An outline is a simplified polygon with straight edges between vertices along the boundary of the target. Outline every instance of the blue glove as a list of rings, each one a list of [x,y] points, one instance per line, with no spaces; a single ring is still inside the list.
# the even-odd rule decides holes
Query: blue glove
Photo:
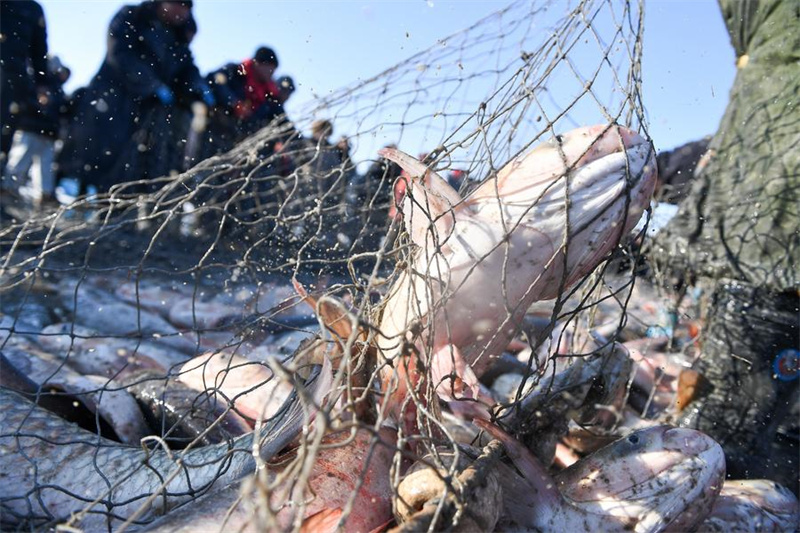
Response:
[[[162,85],[156,91],[156,95],[162,105],[166,106],[170,106],[174,101],[174,97],[173,93],[169,87]]]
[[[215,106],[216,102],[213,93],[208,89],[204,87],[202,94],[202,99],[206,106],[211,107]]]

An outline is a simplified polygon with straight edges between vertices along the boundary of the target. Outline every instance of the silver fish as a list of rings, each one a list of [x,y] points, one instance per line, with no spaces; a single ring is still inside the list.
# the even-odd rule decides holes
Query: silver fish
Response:
[[[243,307],[215,301],[201,301],[190,296],[177,298],[172,303],[168,318],[169,322],[178,327],[198,330],[212,329],[226,327],[243,318]]]
[[[513,438],[495,426],[482,421],[475,422],[504,444],[508,453],[525,478],[522,484],[511,476],[500,476],[501,481],[507,481],[511,486],[504,486],[506,511],[504,527],[530,531],[622,531],[646,532],[691,530],[709,514],[722,485],[725,473],[724,453],[717,443],[698,431],[661,426],[638,431],[607,446],[552,477],[531,453]]]
[[[218,444],[252,431],[252,427],[235,411],[229,409],[229,404],[222,399],[187,387],[175,378],[148,371],[135,371],[124,375],[116,380],[142,405],[145,417],[155,434],[161,436],[170,448],[182,448],[188,444],[201,445]]]
[[[530,377],[519,402],[512,402],[520,386],[514,389],[509,403],[496,410],[496,418],[512,428],[521,425],[526,428],[525,433],[531,443],[533,453],[546,465],[552,464],[558,441],[567,434],[569,419],[584,425],[596,424],[599,417],[606,414],[605,408],[626,386],[631,367],[630,355],[622,344],[613,343],[596,355],[584,357],[563,358],[559,361],[569,362],[565,369],[555,372],[561,365],[552,365],[548,370],[553,370],[541,377],[535,376]],[[519,424],[521,418],[525,423]]]
[[[74,397],[92,413],[97,415],[110,425],[121,442],[127,444],[136,444],[147,434],[146,423],[137,402],[131,394],[105,377],[89,374],[79,374],[54,357],[31,346],[16,345],[1,351],[15,367],[37,385],[41,391],[54,391],[68,394]]]
[[[0,389],[0,455],[3,459],[3,482],[0,486],[0,507],[4,521],[35,528],[66,520],[74,513],[78,513],[76,523],[86,530],[111,529],[128,519],[145,523],[178,504],[197,497],[215,486],[224,486],[256,468],[252,450],[255,444],[262,458],[270,459],[296,437],[305,422],[301,402],[290,399],[284,407],[258,434],[252,432],[229,443],[185,450],[173,453],[160,448],[152,450],[123,446],[85,431],[30,403],[17,394]],[[318,403],[331,385],[330,365],[326,365],[310,387],[310,392]]]
[[[107,337],[90,328],[70,323],[57,323],[46,327],[35,337],[35,341],[47,351],[65,362],[69,366],[82,373],[106,376],[114,376],[124,370],[132,368],[148,368],[166,374],[168,370],[181,364],[189,357],[185,354],[172,348],[158,344],[154,341],[144,341],[134,338]]]
[[[169,315],[170,309],[178,298],[192,298],[192,291],[190,286],[164,280],[157,284],[153,282],[141,280],[137,282],[121,282],[114,291],[115,295],[123,301],[132,305],[154,311],[166,319]]]
[[[112,336],[139,337],[146,339],[158,339],[160,343],[190,354],[196,349],[196,344],[191,338],[183,336],[181,330],[163,318],[158,314],[147,309],[123,302],[112,292],[88,283],[77,283],[73,280],[65,279],[60,283],[62,300],[65,307],[71,314],[73,323],[93,329],[101,336]]]

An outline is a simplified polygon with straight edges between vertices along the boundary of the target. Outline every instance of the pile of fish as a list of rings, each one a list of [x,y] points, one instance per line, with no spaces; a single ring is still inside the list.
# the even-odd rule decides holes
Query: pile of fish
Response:
[[[627,238],[649,204],[656,178],[653,146],[635,132],[611,124],[576,129],[522,154],[463,198],[429,167],[396,149],[382,154],[404,168],[407,185],[401,211],[412,250],[374,309],[342,291],[307,291],[297,280],[227,288],[157,278],[69,277],[36,280],[0,319],[0,460],[2,464],[0,507],[3,528],[35,529],[63,524],[86,530],[204,531],[208,530],[403,531],[442,529],[496,531],[789,531],[798,525],[798,500],[789,490],[766,480],[726,481],[722,447],[703,433],[669,424],[702,388],[702,377],[690,370],[700,324],[664,318],[654,290],[642,282],[596,270]]]

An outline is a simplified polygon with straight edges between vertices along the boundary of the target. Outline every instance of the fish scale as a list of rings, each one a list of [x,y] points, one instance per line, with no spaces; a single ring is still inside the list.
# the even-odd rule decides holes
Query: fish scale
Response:
[[[255,465],[252,453],[254,439],[259,436],[261,456],[271,458],[296,437],[303,423],[302,408],[299,401],[288,400],[290,406],[266,424],[258,435],[254,431],[231,442],[169,454],[161,448],[150,450],[125,446],[90,433],[29,402],[17,394],[0,388],[0,456],[4,462],[0,498],[4,526],[13,517],[12,521],[38,528],[54,521],[68,519],[71,513],[79,512],[96,500],[100,500],[90,514],[78,521],[81,527],[90,530],[115,526],[138,510],[151,494],[159,493],[146,510],[142,518],[146,520],[204,492],[213,485],[228,483],[253,470]],[[323,387],[326,380],[317,380],[314,386]]]

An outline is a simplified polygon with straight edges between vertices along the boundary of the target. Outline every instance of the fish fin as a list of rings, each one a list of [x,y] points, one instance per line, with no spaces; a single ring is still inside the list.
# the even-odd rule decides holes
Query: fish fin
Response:
[[[456,206],[462,202],[460,194],[442,177],[416,158],[399,150],[391,148],[385,148],[378,151],[380,155],[398,164],[410,176],[421,181],[427,188],[441,197],[447,199],[452,206]]]
[[[314,401],[316,405],[322,406],[325,400],[332,390],[333,384],[333,367],[331,359],[328,357],[323,357],[322,365],[320,370],[319,377],[310,384],[306,384],[307,389]]]
[[[303,520],[300,529],[300,533],[315,533],[332,532],[336,531],[338,525],[342,514],[342,510],[338,508],[336,509],[324,509],[308,517]]]
[[[414,243],[424,248],[431,236],[430,229],[434,229],[438,241],[432,244],[444,242],[452,232],[455,224],[455,211],[462,203],[462,198],[442,177],[415,158],[401,151],[389,148],[378,151],[380,155],[398,164],[409,176],[410,182],[407,186],[402,207],[406,228]]]
[[[338,345],[342,348],[342,344],[352,335],[355,327],[353,317],[342,301],[334,297],[326,295],[320,296],[315,296],[308,293],[300,282],[294,277],[292,281],[295,290],[305,303],[310,306],[327,330],[334,334]],[[338,358],[333,354],[334,359]]]
[[[282,449],[296,438],[305,423],[310,425],[316,414],[316,407],[323,405],[333,388],[333,368],[329,357],[323,357],[322,366],[308,379],[301,383],[291,380],[297,389],[286,399],[283,405],[273,417],[266,421],[261,430],[262,437],[258,441],[260,453],[263,460],[268,461],[278,454]],[[287,373],[275,356],[269,356],[266,362],[276,375],[274,379],[284,379]]]
[[[327,329],[337,336],[338,342],[345,342],[352,334],[355,328],[353,322],[357,323],[353,316],[347,309],[343,302],[336,298],[329,296],[324,296],[317,301],[317,313]]]
[[[312,310],[316,312],[317,300],[316,298],[308,294],[304,286],[294,277],[292,277],[292,283],[294,288],[298,295]]]

